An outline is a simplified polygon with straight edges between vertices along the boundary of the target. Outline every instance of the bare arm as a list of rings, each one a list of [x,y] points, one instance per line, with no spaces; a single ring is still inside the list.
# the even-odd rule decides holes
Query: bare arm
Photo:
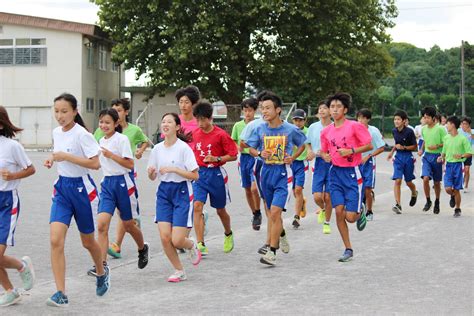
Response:
[[[7,170],[2,170],[1,175],[3,180],[8,181],[17,180],[25,178],[34,174],[36,170],[32,164],[25,169],[23,169],[17,172],[10,172]]]

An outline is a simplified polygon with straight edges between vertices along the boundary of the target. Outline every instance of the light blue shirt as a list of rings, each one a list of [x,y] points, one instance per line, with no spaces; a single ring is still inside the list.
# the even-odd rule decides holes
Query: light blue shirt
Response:
[[[316,152],[320,150],[321,146],[320,141],[320,136],[321,132],[324,128],[324,127],[321,122],[321,120],[310,125],[308,129],[307,135],[307,139],[304,143],[311,144],[312,151],[316,153]]]
[[[371,143],[373,147],[373,149],[367,152],[362,153],[362,157],[366,157],[371,154],[376,150],[381,147],[385,146],[385,143],[382,135],[378,128],[368,125],[368,130],[372,138]]]
[[[261,118],[257,118],[259,119],[256,119],[247,124],[240,134],[240,140],[246,143],[247,141],[253,133],[256,127],[261,124],[266,122]]]
[[[278,157],[271,157],[264,162],[269,164],[269,160],[277,160],[276,164],[281,164],[284,157],[292,154],[293,146],[299,147],[305,143],[306,137],[301,129],[297,128],[296,126],[285,121],[284,120],[281,126],[274,128],[270,128],[267,122],[256,125],[252,133],[246,142],[249,146],[259,150],[263,150],[265,149],[272,150],[277,148],[282,151],[275,152]],[[279,146],[284,143],[284,148]]]
[[[474,139],[472,138],[472,134],[474,134],[474,129],[471,129],[471,133],[469,135],[469,132],[466,132],[460,128],[458,129],[458,133],[459,133],[463,135],[467,138],[470,143],[472,148],[474,148]]]

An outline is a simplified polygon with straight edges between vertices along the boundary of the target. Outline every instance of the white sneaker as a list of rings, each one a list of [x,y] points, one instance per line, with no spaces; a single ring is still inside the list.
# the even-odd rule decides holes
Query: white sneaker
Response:
[[[6,291],[1,297],[0,295],[0,306],[5,307],[5,306],[9,306],[15,304],[19,301],[21,300],[21,296],[16,289],[14,289],[10,291]]]
[[[285,231],[285,235],[282,237],[280,237],[280,248],[282,252],[288,254],[290,250],[290,246],[287,238],[287,234]],[[269,252],[271,252],[270,250]]]
[[[20,272],[20,276],[22,280],[24,290],[26,291],[30,290],[34,286],[35,280],[35,274],[32,263],[30,257],[26,256],[25,255],[22,259],[22,263],[24,263],[24,268],[23,272]]]
[[[272,252],[274,251],[269,250],[266,254],[261,257],[260,260],[261,263],[273,266],[276,265],[276,257],[275,253]]]
[[[199,264],[202,258],[202,255],[199,249],[197,248],[197,244],[193,238],[190,238],[190,239],[193,243],[193,245],[191,249],[187,249],[188,256],[192,264],[196,266],[197,265]]]
[[[185,270],[177,270],[168,278],[168,282],[172,282],[175,283],[183,281],[187,279],[187,277],[184,271]]]

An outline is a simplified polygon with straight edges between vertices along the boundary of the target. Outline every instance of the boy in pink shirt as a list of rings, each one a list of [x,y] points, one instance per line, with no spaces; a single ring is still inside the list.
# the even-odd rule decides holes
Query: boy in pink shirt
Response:
[[[357,227],[360,231],[364,229],[366,225],[365,208],[361,210],[362,202],[362,186],[363,180],[359,169],[362,159],[361,153],[371,150],[373,147],[371,143],[371,136],[367,129],[360,123],[346,119],[346,115],[351,104],[351,95],[339,92],[328,97],[327,101],[334,123],[324,128],[321,133],[321,156],[327,162],[331,162],[332,166],[329,172],[329,191],[331,198],[331,202],[336,211],[337,226],[346,249],[345,250],[343,256],[339,258],[339,262],[345,262],[350,260],[353,256],[353,252],[350,241],[347,222],[352,223],[357,222]]]

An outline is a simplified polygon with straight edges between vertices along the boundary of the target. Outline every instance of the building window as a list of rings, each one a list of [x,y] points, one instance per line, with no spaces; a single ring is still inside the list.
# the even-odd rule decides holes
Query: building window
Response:
[[[94,63],[94,49],[92,45],[87,47],[87,65],[89,68],[93,67]]]
[[[118,72],[119,66],[117,63],[113,62],[112,61],[111,71],[114,72]]]
[[[87,98],[86,101],[86,111],[89,112],[94,112],[94,99],[91,98]]]
[[[100,99],[99,102],[99,111],[100,111],[107,108],[107,102],[104,100]]]
[[[17,39],[0,39],[0,65],[46,65],[47,57],[46,39],[36,38],[32,39],[28,38],[19,38]]]
[[[107,53],[106,49],[104,45],[100,45],[99,48],[99,69],[102,70],[107,70]]]

